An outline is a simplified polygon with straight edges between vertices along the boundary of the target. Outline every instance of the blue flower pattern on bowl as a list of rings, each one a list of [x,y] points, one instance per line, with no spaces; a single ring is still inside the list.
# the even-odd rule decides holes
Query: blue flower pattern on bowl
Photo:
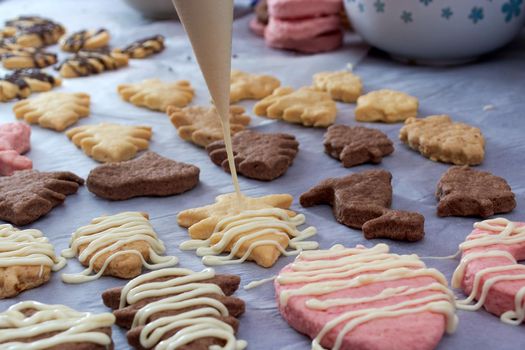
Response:
[[[474,24],[477,24],[478,22],[483,20],[484,16],[483,8],[481,7],[473,7],[468,17]]]
[[[508,24],[514,17],[518,18],[521,13],[521,6],[523,2],[522,0],[511,0],[507,3],[503,4],[501,9],[502,11],[505,15],[505,20]]]
[[[508,2],[504,3],[501,8],[501,12],[504,17],[504,21],[508,23],[520,16],[522,10],[523,0],[508,0]],[[467,17],[471,22],[474,26],[484,19],[485,16],[483,7],[479,6],[474,6],[471,10]],[[449,5],[448,7],[442,8],[440,12],[440,17],[449,21],[454,14],[454,9]],[[414,18],[412,12],[408,11],[403,11],[400,17],[403,23],[408,24],[413,22]],[[385,13],[386,6],[386,2],[381,0],[376,0],[374,3],[375,12],[380,13]],[[363,3],[356,0],[346,0],[347,3],[352,3],[357,5],[360,12],[365,13],[365,6]],[[426,7],[431,7],[433,0],[417,0]],[[487,0],[492,2],[494,0]]]

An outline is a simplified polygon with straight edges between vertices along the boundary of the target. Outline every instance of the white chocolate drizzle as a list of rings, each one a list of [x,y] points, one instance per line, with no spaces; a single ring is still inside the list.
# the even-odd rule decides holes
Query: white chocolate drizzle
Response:
[[[70,243],[70,248],[62,251],[62,257],[71,258],[77,255],[80,262],[88,261],[88,268],[77,274],[62,274],[62,280],[67,283],[83,283],[97,279],[102,275],[112,260],[119,256],[133,254],[138,256],[147,269],[154,270],[176,265],[179,260],[173,256],[159,256],[166,251],[164,244],[157,236],[145,214],[138,212],[124,212],[110,216],[105,216],[93,219],[91,224],[81,227],[73,234]],[[153,263],[149,264],[138,250],[120,247],[135,242],[145,242],[149,247],[149,260]],[[98,257],[111,253],[97,273],[90,275],[94,270],[94,265]],[[80,248],[85,246],[85,247],[80,254]]]
[[[254,210],[246,210],[234,215],[225,217],[218,222],[214,230],[214,234],[221,234],[220,240],[213,245],[212,236],[205,240],[191,240],[183,242],[179,248],[183,250],[196,250],[197,255],[202,256],[202,262],[206,265],[221,265],[242,263],[249,258],[253,250],[260,246],[272,246],[279,250],[281,254],[287,256],[299,254],[303,250],[318,249],[318,243],[314,241],[304,241],[317,233],[316,229],[311,226],[301,231],[296,228],[305,223],[305,216],[301,214],[290,216],[287,210],[276,208]],[[293,250],[288,251],[275,239],[260,239],[270,234],[285,239]],[[242,256],[236,259],[246,244],[251,241]],[[228,249],[230,254],[220,256]]]
[[[6,311],[0,314],[0,348],[8,350],[36,350],[45,349],[67,343],[91,343],[109,347],[112,341],[110,336],[102,332],[99,328],[111,327],[115,321],[115,317],[110,313],[94,314],[86,312],[79,312],[63,305],[50,305],[32,301],[24,301],[12,306]],[[16,340],[31,338],[54,332],[59,332],[48,337],[24,343]],[[22,312],[29,309],[34,312],[31,316],[27,316]]]
[[[222,290],[218,285],[204,282],[215,276],[215,271],[209,268],[199,272],[178,268],[166,268],[140,276],[132,280],[122,289],[119,308],[134,304],[146,298],[164,297],[145,306],[138,311],[134,318],[132,327],[144,326],[140,334],[140,342],[143,347],[159,350],[168,350],[175,349],[199,339],[210,337],[222,339],[225,345],[216,349],[233,350],[243,350],[247,345],[246,341],[235,339],[234,328],[216,317],[225,317],[229,315],[228,308],[219,300],[209,297],[210,293],[225,296]],[[151,322],[147,322],[151,316],[161,311],[178,310],[198,306],[198,308],[171,316],[161,317]],[[167,332],[182,328],[169,338],[161,340]],[[170,276],[175,277],[162,281],[153,281],[157,279]]]
[[[367,303],[396,297],[407,296],[403,301],[380,307],[369,307],[343,312],[327,322],[312,342],[312,349],[320,350],[323,338],[337,327],[343,325],[336,337],[332,350],[341,349],[345,335],[360,325],[375,319],[387,318],[423,312],[439,313],[445,316],[447,323],[447,332],[451,333],[455,331],[458,321],[455,313],[454,296],[447,286],[447,282],[443,275],[435,269],[426,267],[417,255],[397,255],[389,253],[389,247],[385,244],[379,244],[369,249],[363,248],[346,248],[341,245],[335,245],[328,250],[302,252],[291,265],[289,269],[277,275],[276,282],[281,285],[302,284],[298,287],[281,290],[279,297],[281,305],[286,305],[292,297],[307,296],[305,307],[314,310],[328,310],[335,308]],[[413,278],[415,277],[431,277],[434,282],[418,287],[399,286],[385,289],[376,295],[360,298],[326,298],[328,294],[351,288],[357,288],[375,283]]]
[[[503,218],[497,218],[480,222],[474,224],[474,228],[487,232],[475,232],[467,237],[466,241],[460,244],[459,248],[463,253],[462,258],[454,273],[452,280],[452,287],[457,288],[461,287],[467,265],[474,260],[490,258],[503,258],[508,260],[508,264],[483,268],[475,274],[471,292],[467,298],[456,302],[457,308],[472,311],[479,309],[483,306],[492,287],[499,282],[523,280],[523,286],[517,292],[515,296],[515,309],[504,312],[500,317],[502,322],[513,325],[520,325],[525,319],[525,266],[518,264],[514,256],[506,250],[510,245],[525,244],[525,225],[520,225]],[[485,276],[492,275],[481,283]],[[473,305],[472,302],[477,299]]]
[[[65,259],[61,257],[56,257],[53,245],[49,241],[39,230],[33,229],[19,230],[8,224],[0,225],[0,267],[19,266],[45,266],[50,267],[52,271],[57,271],[64,267],[66,263]]]

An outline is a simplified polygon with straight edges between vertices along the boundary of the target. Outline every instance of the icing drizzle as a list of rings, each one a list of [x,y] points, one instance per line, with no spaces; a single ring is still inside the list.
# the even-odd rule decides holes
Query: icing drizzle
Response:
[[[179,249],[186,250],[196,249],[196,254],[203,257],[202,262],[207,265],[221,265],[241,263],[248,259],[255,248],[259,246],[272,246],[277,248],[281,254],[288,256],[297,254],[304,250],[318,249],[318,242],[304,241],[317,233],[315,227],[309,227],[300,232],[297,228],[305,222],[305,216],[301,214],[294,216],[290,216],[288,211],[278,208],[268,208],[270,209],[247,210],[235,215],[225,217],[218,222],[214,230],[214,234],[205,240],[190,240],[182,243]],[[288,252],[277,240],[268,238],[268,235],[284,238],[293,250]],[[216,234],[220,235],[220,240],[214,244],[212,240]],[[218,255],[229,250],[229,255],[220,256]]]
[[[314,310],[323,310],[360,304],[402,296],[411,296],[407,300],[380,307],[364,307],[356,310],[344,311],[333,318],[323,327],[312,343],[312,349],[324,349],[321,345],[323,338],[337,327],[343,325],[334,341],[333,350],[340,349],[346,335],[361,324],[373,320],[429,311],[442,314],[447,318],[447,332],[454,332],[458,322],[455,314],[454,297],[448,288],[446,279],[438,270],[426,267],[417,255],[397,255],[389,253],[389,247],[385,244],[379,244],[372,248],[346,248],[338,244],[327,250],[321,250],[304,252],[299,255],[289,269],[279,274],[275,282],[281,285],[301,283],[301,287],[282,290],[279,297],[281,305],[286,305],[292,297],[307,296],[305,307]],[[412,278],[421,276],[430,277],[436,281],[423,286],[415,287],[403,286],[385,289],[376,295],[360,298],[330,298],[325,296],[335,292],[351,288],[358,288],[370,284]]]
[[[175,349],[201,338],[212,337],[224,340],[226,344],[219,349],[230,350],[243,350],[247,345],[246,341],[236,339],[233,328],[228,324],[217,318],[221,316],[225,317],[229,315],[228,308],[218,300],[206,296],[212,294],[225,295],[217,284],[203,282],[215,276],[215,271],[211,269],[206,269],[200,272],[179,268],[166,268],[137,277],[131,281],[122,289],[119,308],[134,304],[146,298],[164,297],[145,306],[138,311],[134,318],[132,327],[144,326],[140,334],[140,343],[145,348],[154,348],[160,350]],[[147,322],[151,316],[161,311],[185,309],[189,307],[199,307],[173,316],[161,317],[151,322]],[[161,340],[167,332],[177,328],[182,328],[169,338]],[[153,280],[171,276],[177,277],[158,282]]]
[[[486,258],[501,258],[508,259],[509,264],[481,269],[475,275],[471,293],[466,299],[457,301],[457,308],[472,311],[481,308],[485,302],[491,288],[498,282],[522,280],[525,282],[525,266],[519,265],[513,255],[506,250],[507,246],[516,244],[525,243],[525,225],[517,225],[516,223],[503,218],[497,218],[475,223],[474,228],[490,232],[472,233],[466,241],[459,245],[460,251],[464,252],[461,260],[453,275],[452,285],[455,289],[461,287],[467,265],[474,260]],[[520,325],[525,319],[525,285],[518,290],[515,296],[515,309],[504,312],[500,317],[502,322],[513,325]],[[482,279],[489,274],[493,275],[482,283]],[[477,298],[477,303],[471,303]],[[513,272],[509,274],[505,272]]]
[[[19,230],[8,224],[0,225],[0,267],[19,266],[49,266],[53,271],[57,271],[64,267],[66,263],[65,259],[60,257],[56,258],[53,246],[46,237],[44,237],[41,231],[35,229]]]
[[[158,238],[145,214],[138,212],[125,212],[114,215],[100,217],[92,220],[91,224],[80,228],[73,234],[70,243],[70,248],[62,251],[62,257],[71,258],[77,255],[80,262],[88,261],[88,268],[78,274],[62,274],[62,280],[67,283],[81,283],[94,280],[103,275],[105,270],[112,260],[121,255],[132,254],[138,255],[146,268],[153,270],[176,265],[179,260],[173,256],[160,256],[165,250],[164,244]],[[148,263],[138,250],[130,249],[121,250],[122,246],[134,242],[146,242],[149,246],[149,258],[153,264]],[[96,259],[110,252],[99,271],[92,276]],[[80,247],[84,248],[80,254]]]
[[[90,343],[108,346],[112,343],[111,336],[103,332],[101,328],[111,327],[115,321],[115,317],[110,313],[95,314],[76,311],[63,305],[48,305],[33,301],[24,301],[11,306],[8,310],[0,314],[0,345],[1,349],[18,350],[33,350],[46,349],[68,343]],[[35,337],[54,332],[59,332],[44,338],[25,343],[16,340]],[[31,311],[31,315],[26,315],[23,311]]]

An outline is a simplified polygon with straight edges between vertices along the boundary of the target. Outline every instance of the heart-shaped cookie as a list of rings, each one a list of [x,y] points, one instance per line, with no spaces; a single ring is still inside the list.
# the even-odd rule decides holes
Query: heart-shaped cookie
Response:
[[[375,349],[404,350],[430,350],[435,348],[446,331],[450,333],[454,331],[457,325],[453,295],[448,288],[446,279],[438,270],[426,267],[417,255],[400,255],[389,253],[389,247],[385,244],[379,244],[369,249],[363,247],[349,248],[337,245],[328,250],[302,252],[293,263],[283,268],[275,280],[275,289],[280,312],[285,320],[298,331],[307,335],[313,339],[312,349],[340,349],[365,350]]]

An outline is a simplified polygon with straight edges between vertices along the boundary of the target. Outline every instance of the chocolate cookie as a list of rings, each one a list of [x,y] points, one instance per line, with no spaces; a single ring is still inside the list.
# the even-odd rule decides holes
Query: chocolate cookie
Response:
[[[352,127],[344,125],[334,125],[329,127],[324,136],[324,144],[326,153],[342,162],[344,167],[350,167],[368,162],[375,163],[380,163],[383,157],[391,154],[394,150],[392,141],[380,130],[362,127]]]
[[[163,157],[153,152],[146,152],[141,156],[132,160],[105,164],[92,169],[87,179],[87,186],[90,191],[100,197],[112,200],[123,200],[140,196],[169,196],[182,193],[195,187],[199,181],[199,168],[189,164],[174,161]]]
[[[170,268],[155,271],[135,278],[122,288],[112,288],[103,293],[102,297],[105,305],[112,309],[118,325],[129,330],[126,335],[130,346],[136,349],[154,349],[160,342],[168,348],[193,349],[207,349],[225,345],[226,341],[235,348],[243,343],[234,338],[240,323],[237,318],[245,312],[245,302],[231,295],[238,289],[240,278],[234,275],[216,275],[214,271],[208,269],[197,273],[186,269]],[[191,333],[191,338],[185,338]]]
[[[391,174],[385,170],[371,170],[352,174],[339,178],[330,178],[323,181],[308,191],[302,194],[300,198],[300,203],[304,208],[320,204],[328,204],[332,206],[335,218],[340,223],[353,228],[362,229],[366,239],[379,238],[387,238],[395,240],[414,241],[422,239],[424,235],[424,217],[417,213],[399,211],[390,209],[392,198]]]
[[[337,221],[347,226],[354,228],[361,229],[364,223],[382,215],[385,209],[391,206],[392,198],[391,173],[385,170],[370,170],[352,174],[339,178],[330,178],[322,181],[314,187],[300,196],[300,204],[304,207],[309,207],[320,204],[327,204],[333,207],[334,215]]]
[[[247,177],[259,180],[270,181],[284,174],[292,163],[298,151],[299,144],[296,140],[294,136],[282,133],[271,134],[267,133],[260,133],[252,131],[243,131],[236,134],[232,137],[232,144],[236,167],[239,173]],[[211,159],[214,163],[221,166],[225,171],[229,172],[229,168],[224,141],[220,140],[209,144],[206,148]]]
[[[13,175],[5,177],[0,177],[0,219],[14,224],[18,226],[22,226],[31,223],[50,212],[52,209],[65,201],[66,196],[76,193],[80,185],[84,184],[84,180],[71,172],[39,172],[35,170],[16,171]]]
[[[478,171],[468,167],[452,166],[441,178],[437,186],[436,196],[439,201],[437,212],[438,216],[475,216],[488,217],[498,213],[504,213],[512,211],[516,206],[515,196],[505,179],[494,175],[488,172]]]
[[[362,228],[365,238],[369,239],[380,238],[385,238],[394,240],[409,241],[420,241],[424,236],[424,216],[418,213],[394,210],[385,210],[382,216],[368,221],[364,224]]]

